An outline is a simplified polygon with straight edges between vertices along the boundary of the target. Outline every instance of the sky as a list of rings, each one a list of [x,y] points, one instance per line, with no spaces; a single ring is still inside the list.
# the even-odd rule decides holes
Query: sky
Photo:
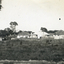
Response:
[[[2,0],[2,8],[0,12],[0,29],[2,29],[6,28],[10,26],[10,22],[13,21],[11,22],[16,21],[18,23],[17,30],[20,30],[33,31],[35,32],[40,30],[41,27],[44,27],[48,29],[49,30],[64,30],[64,0]],[[61,20],[58,19],[61,18]]]

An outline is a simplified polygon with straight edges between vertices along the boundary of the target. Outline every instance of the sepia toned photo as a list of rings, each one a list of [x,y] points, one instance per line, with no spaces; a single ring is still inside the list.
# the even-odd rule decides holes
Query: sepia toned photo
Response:
[[[64,64],[64,0],[0,0],[0,64]]]

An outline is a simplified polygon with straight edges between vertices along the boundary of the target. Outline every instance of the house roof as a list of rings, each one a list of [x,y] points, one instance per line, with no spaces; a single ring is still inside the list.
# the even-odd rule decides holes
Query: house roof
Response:
[[[40,31],[36,32],[35,34],[43,36],[44,35],[50,35],[48,33]]]
[[[17,35],[31,35],[27,32],[21,32]]]
[[[18,37],[16,35],[12,35],[8,37],[14,38]]]

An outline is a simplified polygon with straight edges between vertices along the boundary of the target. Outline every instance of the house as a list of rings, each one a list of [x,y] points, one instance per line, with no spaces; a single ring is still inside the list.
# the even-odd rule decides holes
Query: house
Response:
[[[62,30],[58,30],[60,31],[55,32],[54,39],[64,39],[64,31]]]
[[[38,35],[36,34],[31,34],[29,38],[38,38]]]
[[[24,31],[22,32],[20,32],[17,36],[17,38],[29,38],[30,36],[30,34],[28,32]]]
[[[60,30],[54,33],[49,33],[49,35],[55,39],[64,39],[64,31]]]
[[[8,37],[8,41],[9,39],[13,40],[17,39],[17,35],[9,35]]]
[[[38,39],[43,38],[47,35],[50,35],[48,33],[40,31],[34,33],[38,35]]]
[[[60,35],[53,35],[54,39],[62,39],[64,38]]]

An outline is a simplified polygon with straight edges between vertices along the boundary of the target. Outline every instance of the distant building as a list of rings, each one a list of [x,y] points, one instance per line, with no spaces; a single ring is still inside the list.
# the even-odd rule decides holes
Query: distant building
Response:
[[[17,36],[17,38],[29,38],[30,36],[30,34],[29,33],[24,31],[25,32],[20,32]]]
[[[55,39],[64,39],[64,31],[60,30],[60,31],[55,32],[55,34],[53,33],[49,33],[49,35],[53,37]]]
[[[54,35],[54,37],[53,35],[54,39],[64,39],[64,35]]]
[[[46,35],[50,35],[48,33],[40,31],[37,31],[39,32],[34,33],[38,35],[38,39],[45,37]]]
[[[34,34],[30,35],[30,38],[38,38],[38,35],[37,34]]]
[[[10,35],[9,34],[8,39],[15,40],[17,37],[17,35],[16,35],[12,34],[14,35]]]

